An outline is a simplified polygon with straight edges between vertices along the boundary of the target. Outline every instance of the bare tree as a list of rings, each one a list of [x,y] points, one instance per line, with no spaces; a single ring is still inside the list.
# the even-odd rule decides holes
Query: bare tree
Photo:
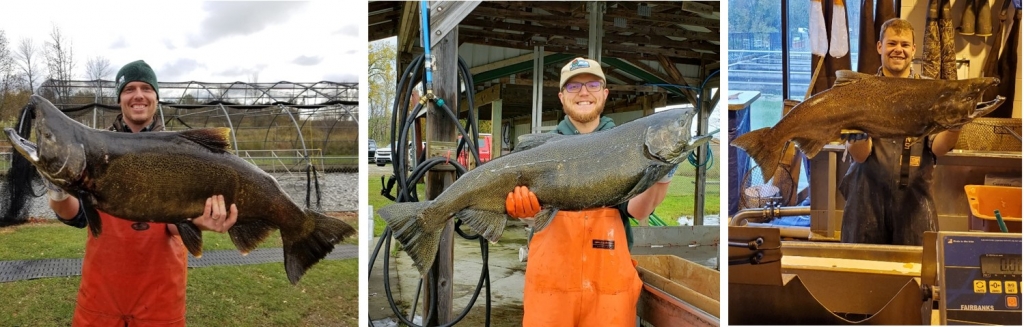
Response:
[[[42,74],[43,67],[40,66],[39,60],[36,54],[38,50],[32,40],[28,38],[22,38],[15,52],[15,56],[18,66],[19,73],[25,78],[25,82],[28,86],[30,92],[34,92],[37,78]]]
[[[70,103],[71,89],[68,81],[74,78],[74,70],[75,64],[74,60],[72,43],[70,39],[63,35],[59,27],[54,23],[50,35],[50,41],[45,43],[45,51],[51,84],[56,87],[57,102]]]
[[[89,78],[97,89],[96,97],[104,97],[102,80],[114,72],[110,62],[107,58],[100,56],[95,56],[88,59],[86,67],[86,73],[88,80]]]
[[[5,31],[0,30],[0,104],[3,104],[5,98],[12,86],[17,75],[14,69],[14,63]]]

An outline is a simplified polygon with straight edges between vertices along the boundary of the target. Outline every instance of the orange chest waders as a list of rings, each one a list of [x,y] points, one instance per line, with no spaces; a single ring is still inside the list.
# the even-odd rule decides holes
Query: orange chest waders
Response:
[[[79,326],[185,326],[185,304],[187,273],[187,253],[179,237],[171,236],[163,223],[141,223],[125,220],[100,212],[102,231],[98,238],[89,233],[82,268],[82,278],[72,325]]]
[[[534,234],[530,243],[525,277],[523,326],[636,326],[636,304],[641,290],[642,284],[630,255],[623,224],[618,210],[612,207],[580,211],[559,211],[546,228]]]

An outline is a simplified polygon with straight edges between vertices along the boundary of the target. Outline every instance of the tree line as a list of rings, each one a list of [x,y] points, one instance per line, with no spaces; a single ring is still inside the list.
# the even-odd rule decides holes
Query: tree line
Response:
[[[55,102],[70,103],[72,96],[82,96],[82,94],[72,94],[72,87],[65,82],[79,77],[75,70],[78,62],[75,56],[73,41],[54,23],[47,39],[40,42],[26,37],[15,41],[8,38],[6,31],[0,28],[0,121],[2,126],[11,126],[21,108],[27,103],[30,95],[37,92]],[[107,58],[95,55],[87,60],[85,68],[85,77],[89,80],[96,81],[97,90],[95,94],[102,94],[103,90],[99,80],[111,78],[114,70]]]

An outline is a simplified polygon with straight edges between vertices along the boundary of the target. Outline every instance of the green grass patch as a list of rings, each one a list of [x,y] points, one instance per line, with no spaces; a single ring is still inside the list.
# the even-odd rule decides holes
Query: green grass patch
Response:
[[[395,202],[381,195],[381,191],[388,178],[391,174],[384,175],[376,174],[370,174],[368,182],[368,204],[374,208],[373,216],[374,218],[374,230],[373,235],[378,236],[382,234],[387,224],[376,211],[385,206],[395,203]],[[426,184],[420,183],[416,185],[420,200],[426,199],[424,189]],[[395,196],[397,192],[397,182],[390,195]],[[380,180],[384,176],[384,183]],[[391,167],[390,164],[386,167]]]
[[[187,292],[187,320],[189,325],[200,326],[356,326],[358,322],[358,259],[343,260],[325,260],[312,267],[295,287],[288,282],[282,263],[194,268],[189,270]],[[69,326],[73,314],[80,277],[40,279],[0,283],[0,315],[5,326]],[[0,260],[11,260],[53,258],[81,258],[86,235],[84,230],[55,223],[36,223],[0,229]],[[226,234],[204,233],[204,250],[234,249]],[[280,246],[280,236],[272,235],[261,247]]]
[[[654,214],[663,220],[668,226],[678,226],[677,219],[682,216],[694,217],[695,191],[694,177],[675,175],[669,185],[669,188],[665,198],[661,204],[655,209]],[[720,210],[720,197],[719,186],[712,184],[708,184],[705,188],[704,214],[719,214]]]
[[[84,256],[85,241],[88,236],[86,229],[82,229],[71,227],[53,220],[49,220],[4,228],[0,228],[0,260],[24,260],[66,258],[80,258]],[[232,250],[236,249],[227,233],[203,232],[203,251],[226,250]],[[279,231],[274,230],[268,238],[258,245],[258,248],[280,248],[282,244]]]

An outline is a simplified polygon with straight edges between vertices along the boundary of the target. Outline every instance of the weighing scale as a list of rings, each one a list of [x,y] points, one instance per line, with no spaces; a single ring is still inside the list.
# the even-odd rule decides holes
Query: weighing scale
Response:
[[[941,324],[977,324],[1022,325],[1021,286],[1022,233],[937,232],[925,234],[925,244],[935,244],[924,248],[922,268],[922,280],[927,298],[937,302]]]

